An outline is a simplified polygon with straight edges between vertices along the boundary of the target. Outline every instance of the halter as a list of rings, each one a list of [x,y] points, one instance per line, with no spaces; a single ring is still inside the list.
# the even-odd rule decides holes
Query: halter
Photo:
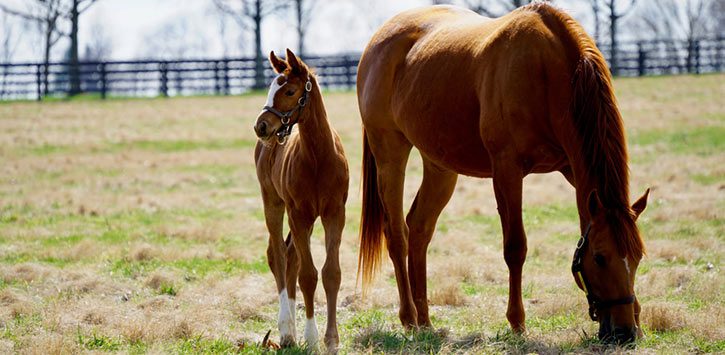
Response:
[[[312,89],[312,84],[308,75],[308,77],[304,89],[305,89],[302,95],[298,100],[297,104],[293,109],[284,112],[276,109],[270,106],[264,106],[262,111],[267,111],[272,113],[279,117],[282,124],[281,128],[276,132],[277,140],[280,145],[284,145],[291,133],[293,126],[299,122],[300,115],[308,100],[308,96]],[[297,119],[293,122],[291,121],[291,117],[297,110],[298,112]]]
[[[592,225],[591,221],[587,226],[584,233],[579,240],[575,251],[571,269],[573,274],[579,279],[588,301],[589,307],[589,316],[594,322],[599,320],[598,310],[610,308],[613,306],[631,304],[635,302],[635,295],[632,295],[617,299],[611,300],[603,300],[596,296],[590,293],[590,284],[585,276],[582,264],[583,256],[583,251],[586,247],[588,243],[588,236]]]

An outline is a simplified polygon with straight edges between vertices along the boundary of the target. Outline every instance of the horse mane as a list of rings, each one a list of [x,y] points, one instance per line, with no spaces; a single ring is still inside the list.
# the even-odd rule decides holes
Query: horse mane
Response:
[[[614,94],[611,75],[607,64],[603,56],[592,39],[572,17],[545,2],[535,2],[521,9],[534,11],[544,18],[552,18],[558,22],[563,32],[559,37],[569,48],[576,48],[578,53],[572,79],[573,94],[570,110],[575,130],[579,136],[581,150],[577,159],[583,159],[589,176],[594,183],[602,203],[608,212],[606,218],[614,238],[621,252],[634,257],[641,257],[644,252],[644,246],[635,223],[635,216],[629,204],[629,172],[627,162],[628,158],[624,127]]]

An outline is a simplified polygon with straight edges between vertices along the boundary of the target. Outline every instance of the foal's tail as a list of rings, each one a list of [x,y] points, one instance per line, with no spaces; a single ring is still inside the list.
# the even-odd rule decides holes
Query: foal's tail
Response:
[[[360,224],[360,244],[358,264],[358,281],[361,274],[362,275],[363,285],[363,293],[364,295],[374,278],[376,272],[379,268],[383,249],[384,231],[384,212],[378,189],[376,162],[369,145],[368,139],[363,128],[363,148],[362,179],[362,210]]]

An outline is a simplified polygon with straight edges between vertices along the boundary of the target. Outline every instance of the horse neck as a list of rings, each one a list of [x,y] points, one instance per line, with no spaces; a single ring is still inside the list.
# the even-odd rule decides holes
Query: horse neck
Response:
[[[308,102],[301,114],[298,125],[299,137],[302,149],[310,156],[316,159],[324,156],[335,149],[332,131],[327,119],[326,111],[316,79],[313,76],[311,79],[313,88],[309,94]]]

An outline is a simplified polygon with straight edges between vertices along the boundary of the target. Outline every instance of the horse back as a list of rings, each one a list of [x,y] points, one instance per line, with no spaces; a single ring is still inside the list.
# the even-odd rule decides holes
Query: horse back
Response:
[[[516,154],[528,172],[544,172],[559,169],[564,161],[563,151],[558,143],[560,133],[552,126],[566,117],[571,93],[570,85],[574,62],[577,56],[576,48],[572,49],[568,40],[561,39],[566,29],[546,11],[522,9],[494,20],[484,18],[474,13],[447,7],[431,7],[406,13],[393,19],[376,34],[363,55],[359,71],[358,92],[364,127],[396,127],[429,159],[442,166],[463,174],[484,177],[491,176],[490,156],[499,150],[515,148]]]

